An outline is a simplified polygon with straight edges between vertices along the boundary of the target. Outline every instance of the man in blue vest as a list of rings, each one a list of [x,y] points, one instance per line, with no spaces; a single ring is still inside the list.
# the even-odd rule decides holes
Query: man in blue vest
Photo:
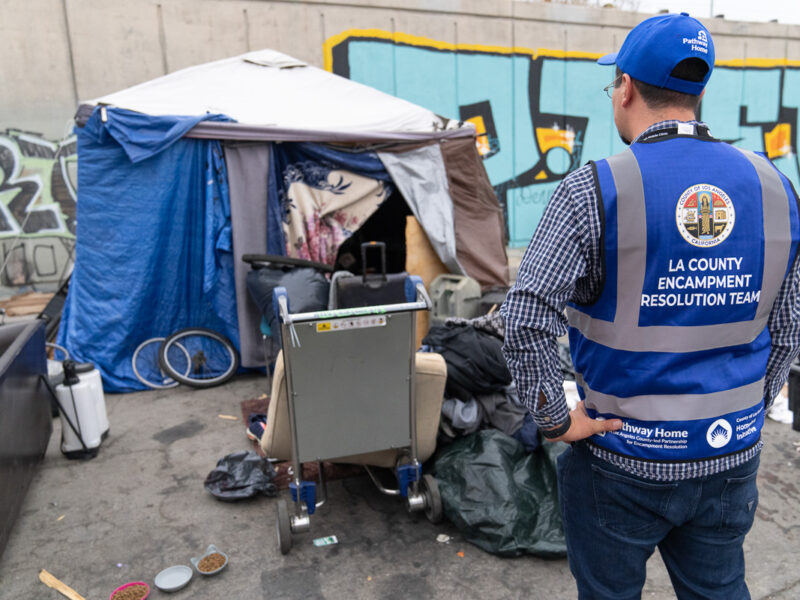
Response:
[[[629,148],[620,154],[584,166],[567,176],[555,191],[521,263],[517,279],[502,309],[507,324],[504,351],[519,391],[545,438],[573,443],[559,458],[559,491],[570,564],[581,598],[640,598],[647,560],[658,547],[679,598],[748,598],[742,543],[753,522],[758,499],[756,480],[764,416],[800,349],[800,267],[795,259],[800,233],[797,198],[791,184],[763,155],[739,149],[713,138],[695,113],[714,64],[713,40],[702,23],[683,13],[648,18],[629,33],[619,52],[602,57],[599,64],[617,66],[613,82],[608,86],[617,130]],[[564,399],[556,339],[568,332],[581,400],[570,413]]]

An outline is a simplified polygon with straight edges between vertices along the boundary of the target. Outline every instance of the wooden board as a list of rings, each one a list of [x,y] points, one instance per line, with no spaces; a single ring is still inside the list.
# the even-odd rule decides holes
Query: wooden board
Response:
[[[438,276],[449,272],[436,253],[422,227],[414,216],[407,216],[405,236],[406,244],[406,272],[413,275],[417,275],[421,277],[425,286],[426,290],[430,290],[431,282]],[[416,344],[418,348],[429,329],[429,312],[418,312],[417,323]]]
[[[43,310],[54,294],[50,293],[31,292],[27,292],[12,297],[8,299],[0,301],[0,308],[6,309],[7,316],[22,316],[38,314]]]
[[[49,587],[54,589],[70,600],[86,600],[84,597],[55,577],[43,568],[39,575],[40,581]]]

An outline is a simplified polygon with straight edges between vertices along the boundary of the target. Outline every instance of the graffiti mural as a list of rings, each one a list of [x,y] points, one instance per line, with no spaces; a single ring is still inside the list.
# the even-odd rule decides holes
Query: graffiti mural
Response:
[[[76,228],[76,186],[77,144],[74,136],[58,142],[48,141],[37,134],[10,129],[0,134],[0,263],[3,267],[0,277],[0,287],[11,287],[60,282],[71,263]]]
[[[418,104],[441,115],[473,123],[476,128],[478,149],[506,216],[510,246],[526,246],[556,185],[566,174],[591,160],[608,156],[625,148],[614,127],[611,103],[601,90],[613,79],[613,68],[598,66],[595,61],[602,53],[592,53],[460,45],[380,30],[350,30],[328,39],[324,47],[326,69]],[[705,94],[701,115],[715,136],[745,148],[765,151],[797,187],[800,178],[797,156],[797,115],[800,97],[800,63],[754,59],[718,63]]]

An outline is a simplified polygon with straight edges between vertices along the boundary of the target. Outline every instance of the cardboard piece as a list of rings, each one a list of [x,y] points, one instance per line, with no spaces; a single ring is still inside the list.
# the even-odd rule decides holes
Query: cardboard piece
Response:
[[[405,239],[406,243],[406,264],[405,269],[407,273],[420,276],[428,292],[433,280],[438,276],[449,272],[434,250],[420,224],[414,216],[407,216],[406,221]],[[430,321],[428,312],[419,312],[417,316],[416,347],[418,348],[429,329]]]

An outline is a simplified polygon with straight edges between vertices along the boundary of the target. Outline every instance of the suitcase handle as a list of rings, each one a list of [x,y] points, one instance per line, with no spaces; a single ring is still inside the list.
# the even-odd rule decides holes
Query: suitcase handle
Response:
[[[381,262],[381,275],[383,282],[387,282],[388,280],[386,273],[386,243],[379,241],[369,241],[361,244],[362,272],[362,281],[366,286],[367,280],[367,249],[372,248],[377,248],[380,250]]]

